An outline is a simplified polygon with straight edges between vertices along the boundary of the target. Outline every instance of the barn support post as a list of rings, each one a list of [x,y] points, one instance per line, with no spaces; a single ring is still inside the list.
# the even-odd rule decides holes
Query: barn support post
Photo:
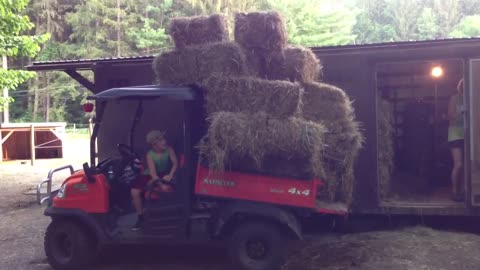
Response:
[[[4,162],[3,161],[3,141],[2,136],[2,132],[0,129],[0,163]]]
[[[7,140],[13,133],[14,131],[12,130],[8,131],[7,129],[8,132],[6,136],[2,137],[2,132],[0,129],[0,163],[4,162],[3,161],[3,145]]]
[[[34,166],[35,160],[35,127],[33,123],[30,127],[30,147],[31,161],[31,165]]]

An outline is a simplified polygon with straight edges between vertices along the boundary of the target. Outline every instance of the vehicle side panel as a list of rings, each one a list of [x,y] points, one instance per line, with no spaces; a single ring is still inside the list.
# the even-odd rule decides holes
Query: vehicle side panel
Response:
[[[314,209],[316,206],[317,187],[324,185],[320,180],[298,180],[286,178],[279,178],[268,176],[234,172],[216,172],[203,167],[199,165],[197,169],[197,174],[195,186],[195,193],[198,195],[203,195],[233,199],[237,199],[274,204]]]
[[[82,210],[87,213],[107,213],[109,209],[109,187],[105,176],[101,174],[92,176],[95,180],[93,184],[89,182],[83,170],[82,170],[75,173],[66,179],[63,184],[66,185],[65,190],[66,195],[63,199],[57,196],[53,199],[53,207],[63,209],[77,209]]]

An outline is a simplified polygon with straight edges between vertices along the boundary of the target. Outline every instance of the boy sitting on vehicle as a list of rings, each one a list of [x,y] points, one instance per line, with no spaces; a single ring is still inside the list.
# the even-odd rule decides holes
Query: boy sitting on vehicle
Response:
[[[148,132],[146,139],[147,143],[151,146],[151,150],[147,151],[146,158],[147,167],[142,176],[138,177],[132,184],[131,193],[133,204],[136,210],[137,216],[137,221],[135,226],[131,229],[135,231],[141,228],[143,221],[143,209],[141,196],[143,191],[156,180],[161,179],[168,182],[172,180],[178,166],[178,161],[175,152],[167,143],[163,132],[156,130]],[[168,188],[168,186],[164,184],[160,184],[160,186],[165,192]]]

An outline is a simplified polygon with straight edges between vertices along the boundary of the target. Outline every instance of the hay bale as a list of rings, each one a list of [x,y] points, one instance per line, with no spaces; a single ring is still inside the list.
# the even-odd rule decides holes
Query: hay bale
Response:
[[[306,48],[299,46],[288,46],[285,51],[278,51],[273,53],[269,58],[269,63],[267,64],[268,72],[268,78],[275,80],[284,80],[304,82],[312,82],[320,80],[321,70],[321,65],[319,60],[311,49]]]
[[[250,76],[261,78],[267,78],[267,68],[266,61],[265,50],[252,48],[244,48],[244,52],[246,56],[246,63],[248,71]]]
[[[259,48],[244,48],[244,53],[245,51],[247,65],[249,72],[250,76],[258,77],[258,78],[274,80],[270,75],[272,69],[278,69],[279,66],[284,66],[285,58],[281,56],[283,51],[271,51]],[[279,80],[285,80],[285,78],[279,78]]]
[[[269,12],[239,13],[235,15],[235,32],[234,30],[235,41],[245,48],[260,48],[268,51],[277,50],[282,50],[286,47],[287,41],[287,36],[286,25],[281,15],[278,12],[273,11]]]
[[[278,158],[308,164],[307,169],[310,174],[316,176],[323,175],[322,154],[324,146],[323,137],[325,131],[323,125],[293,117],[283,120],[272,118],[263,112],[252,114],[225,112],[219,112],[214,114],[209,118],[210,126],[206,137],[200,145],[200,151],[208,160],[210,168],[221,171],[232,168],[249,169],[245,167],[244,159],[253,161],[257,172],[271,172],[277,170],[284,170],[274,158]],[[285,177],[289,177],[288,172],[283,171]]]
[[[325,147],[324,154],[326,166],[325,173],[328,192],[328,200],[342,201],[347,203],[351,203],[353,195],[354,179],[354,166],[363,142],[363,137],[360,131],[359,123],[353,120],[344,120],[342,121],[327,121],[323,122],[327,130],[325,137]]]
[[[248,77],[232,77],[212,76],[203,82],[201,86],[205,91],[206,103],[207,111],[209,115],[220,111],[253,113],[258,112],[265,112],[273,117],[284,118],[294,116],[299,114],[301,109],[301,101],[303,93],[303,89],[300,84],[283,81],[272,81]]]
[[[236,43],[226,42],[224,43],[215,43],[199,46],[193,46],[180,50],[175,50],[161,54],[154,61],[153,67],[155,72],[158,83],[162,83],[180,85],[196,84],[213,75],[230,76],[239,76],[247,74],[247,69],[245,61],[245,56],[241,48]]]
[[[378,151],[378,172],[379,192],[381,198],[387,198],[390,192],[393,173],[395,167],[394,162],[395,149],[394,148],[394,114],[392,105],[386,100],[378,96],[378,125],[377,135]]]
[[[303,85],[305,92],[302,102],[303,104],[303,118],[316,122],[329,121],[333,121],[341,119],[348,119],[353,117],[354,113],[352,105],[350,100],[343,90],[331,85],[323,83],[304,83]]]
[[[236,76],[247,75],[247,71],[245,55],[241,47],[237,44],[233,42],[226,42],[224,43],[217,43],[200,47],[200,51],[198,56],[197,67],[201,78],[207,78],[213,75],[228,76]]]
[[[177,49],[182,49],[188,46],[205,44],[209,43],[224,42],[228,41],[228,32],[227,23],[225,17],[221,15],[216,14],[209,16],[187,17],[181,17],[173,18],[170,24],[169,31],[168,31],[172,38]]]
[[[352,201],[354,181],[354,167],[357,156],[363,141],[363,137],[360,131],[359,123],[355,121],[354,109],[350,100],[344,91],[334,86],[322,83],[303,83],[305,91],[303,101],[302,114],[305,119],[323,124],[326,127],[324,156],[325,162],[325,174],[322,179],[326,184],[325,188],[321,189],[320,198],[327,201],[342,201],[348,203]]]

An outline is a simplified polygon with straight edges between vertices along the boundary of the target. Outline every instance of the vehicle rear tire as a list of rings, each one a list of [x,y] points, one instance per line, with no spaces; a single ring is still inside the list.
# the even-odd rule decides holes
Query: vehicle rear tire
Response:
[[[44,248],[49,263],[55,270],[73,270],[88,269],[92,262],[96,254],[93,237],[85,228],[76,222],[64,220],[54,220],[49,225],[46,231],[44,242]]]
[[[238,226],[234,231],[229,240],[228,247],[228,257],[235,267],[245,270],[276,270],[285,262],[287,255],[287,246],[288,238],[279,227],[274,224],[259,222],[253,222]]]

